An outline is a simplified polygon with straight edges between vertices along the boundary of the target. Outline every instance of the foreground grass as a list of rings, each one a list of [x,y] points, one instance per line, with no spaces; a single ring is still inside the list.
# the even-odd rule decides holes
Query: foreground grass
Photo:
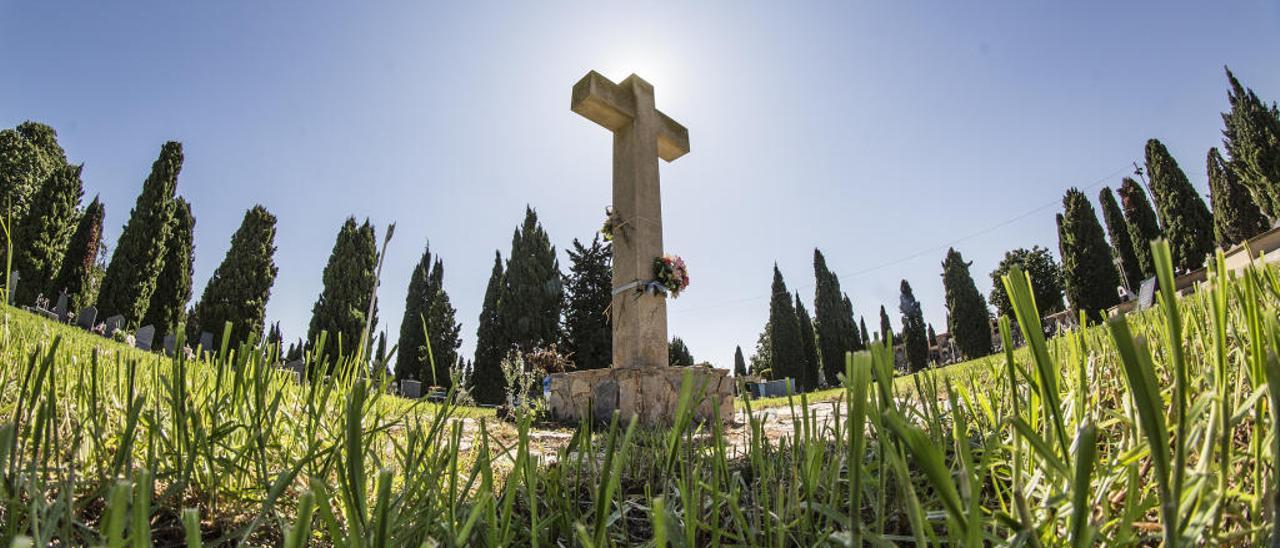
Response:
[[[616,419],[597,432],[586,424],[549,460],[531,452],[530,417],[502,427],[487,419],[455,420],[460,410],[409,405],[348,374],[295,386],[249,347],[200,362],[158,359],[8,312],[0,345],[0,522],[4,541],[27,536],[33,544],[200,544],[471,545],[848,545],[904,543],[965,545],[1263,544],[1274,538],[1276,426],[1280,384],[1280,272],[1260,269],[1237,280],[1218,274],[1207,289],[1180,301],[1166,291],[1153,311],[1044,341],[1026,278],[1016,271],[1006,282],[1029,346],[958,368],[894,381],[891,349],[880,347],[850,357],[831,419],[819,420],[801,395],[792,431],[777,441],[768,435],[752,401],[743,438],[730,445],[719,424],[693,425],[687,403],[671,429],[644,430]],[[1157,247],[1163,287],[1173,287],[1166,247]],[[1000,324],[1008,349],[1013,322]]]
[[[936,381],[936,375],[958,378],[989,370],[994,360],[999,360],[1003,356],[988,356],[947,365],[908,375],[897,376],[894,380],[894,386],[899,392],[914,393],[918,382],[925,380]],[[797,395],[750,399],[749,408],[759,410],[795,406],[799,400]],[[838,400],[845,396],[847,391],[843,386],[812,391],[805,394],[807,400],[810,404]],[[748,402],[742,398],[734,402],[737,410],[745,410],[748,406]],[[1020,348],[1019,353],[1025,353]]]

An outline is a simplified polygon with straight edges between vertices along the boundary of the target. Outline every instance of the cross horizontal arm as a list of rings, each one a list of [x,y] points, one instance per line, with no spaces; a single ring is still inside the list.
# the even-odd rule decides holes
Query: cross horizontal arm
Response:
[[[635,118],[636,104],[632,86],[638,84],[650,86],[636,75],[631,76],[621,84],[616,84],[593,70],[573,86],[571,110],[612,131],[619,131]],[[667,162],[673,161],[689,151],[689,138],[687,129],[660,111],[655,111],[658,123],[657,133],[658,155]]]

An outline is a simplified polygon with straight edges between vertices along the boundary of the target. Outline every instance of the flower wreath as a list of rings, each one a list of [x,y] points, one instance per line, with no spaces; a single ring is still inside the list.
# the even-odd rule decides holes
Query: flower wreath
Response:
[[[664,289],[673,298],[677,298],[682,291],[688,287],[690,279],[685,262],[681,257],[674,255],[666,255],[654,259],[654,281]]]

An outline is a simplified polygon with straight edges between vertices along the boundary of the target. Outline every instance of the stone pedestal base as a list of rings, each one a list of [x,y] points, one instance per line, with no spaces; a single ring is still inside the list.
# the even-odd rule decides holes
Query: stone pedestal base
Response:
[[[698,367],[650,367],[644,368],[613,368],[552,374],[549,383],[547,400],[553,419],[566,422],[578,422],[589,413],[596,421],[609,421],[616,409],[625,421],[636,415],[638,423],[645,425],[667,425],[673,422],[685,373],[689,374],[688,382],[692,383],[691,402],[695,420],[713,420],[717,409],[722,422],[731,420],[734,413],[734,381],[727,370]]]

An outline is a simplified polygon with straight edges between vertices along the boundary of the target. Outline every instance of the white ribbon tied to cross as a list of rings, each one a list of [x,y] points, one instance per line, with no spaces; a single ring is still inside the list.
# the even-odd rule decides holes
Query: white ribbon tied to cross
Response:
[[[617,287],[613,289],[612,296],[616,296],[632,289],[636,289],[640,293],[647,293],[656,295],[667,296],[668,292],[666,287],[656,280],[641,281],[637,279]]]

